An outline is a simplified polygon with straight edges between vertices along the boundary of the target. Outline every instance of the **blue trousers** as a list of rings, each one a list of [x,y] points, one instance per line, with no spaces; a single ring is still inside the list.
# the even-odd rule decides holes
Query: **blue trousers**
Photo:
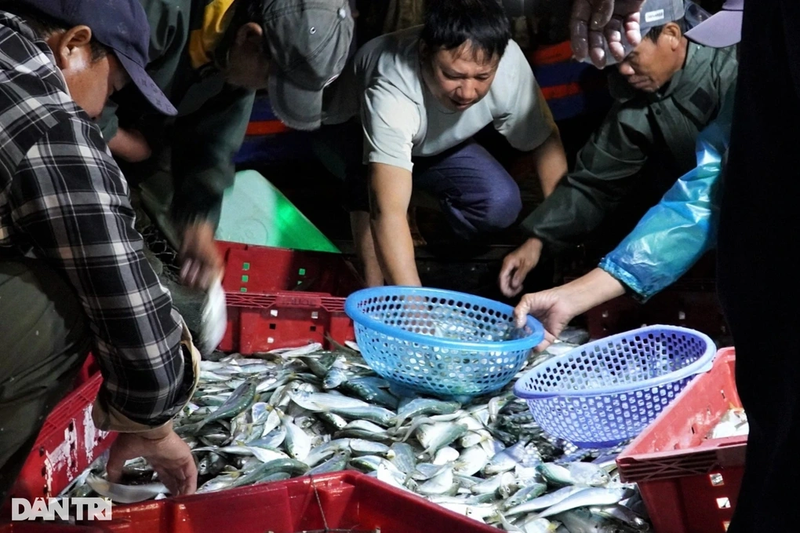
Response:
[[[413,187],[434,196],[455,234],[464,239],[469,239],[481,234],[508,228],[518,219],[522,206],[519,187],[502,165],[484,148],[471,139],[434,156],[413,158]],[[327,152],[327,156],[320,154],[323,161],[333,173],[344,178],[346,199],[345,206],[349,211],[369,211],[368,186],[368,167],[362,163],[362,138],[361,127],[357,122],[323,128],[317,138]]]

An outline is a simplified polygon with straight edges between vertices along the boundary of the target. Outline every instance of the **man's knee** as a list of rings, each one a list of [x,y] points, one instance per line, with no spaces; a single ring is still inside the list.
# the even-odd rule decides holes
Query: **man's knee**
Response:
[[[509,182],[492,188],[491,192],[487,197],[486,203],[484,207],[484,212],[476,225],[482,231],[490,231],[501,230],[510,227],[517,219],[522,209],[522,203],[519,189],[514,181],[509,179]]]

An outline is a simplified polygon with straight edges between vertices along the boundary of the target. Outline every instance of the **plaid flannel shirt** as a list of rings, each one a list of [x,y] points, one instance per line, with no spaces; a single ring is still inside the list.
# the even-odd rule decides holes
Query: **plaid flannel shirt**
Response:
[[[76,292],[88,318],[94,343],[93,351],[105,379],[97,400],[140,425],[157,426],[171,419],[188,400],[194,381],[191,357],[181,346],[182,319],[173,308],[169,292],[162,286],[144,256],[142,236],[134,229],[134,211],[130,204],[128,186],[103,139],[99,129],[70,96],[63,77],[47,44],[19,17],[0,11],[0,254],[28,255],[41,259],[65,276]]]

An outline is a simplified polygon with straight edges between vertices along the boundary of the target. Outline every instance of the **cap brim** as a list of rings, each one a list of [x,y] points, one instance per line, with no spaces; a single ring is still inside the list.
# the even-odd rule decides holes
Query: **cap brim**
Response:
[[[685,34],[687,38],[702,45],[717,48],[727,47],[737,44],[741,39],[741,31],[743,12],[739,11],[724,10],[715,14],[690,30]]]
[[[321,125],[323,98],[323,90],[310,90],[293,83],[279,72],[271,72],[268,87],[270,104],[276,116],[289,127],[298,130],[311,130],[318,129]]]
[[[152,79],[141,66],[129,58],[115,50],[115,55],[129,76],[131,80],[150,104],[158,111],[163,114],[171,116],[177,115],[177,110]]]

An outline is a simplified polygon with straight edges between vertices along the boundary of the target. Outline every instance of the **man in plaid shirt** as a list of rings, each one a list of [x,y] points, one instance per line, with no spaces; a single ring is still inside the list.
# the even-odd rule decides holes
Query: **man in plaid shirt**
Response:
[[[33,444],[47,414],[66,393],[90,348],[101,368],[105,380],[92,411],[98,428],[119,431],[107,465],[110,480],[118,480],[124,460],[144,455],[173,494],[193,493],[198,475],[188,446],[173,432],[171,420],[189,400],[196,384],[199,359],[181,317],[173,310],[170,294],[163,288],[142,253],[142,238],[134,229],[134,212],[129,203],[128,188],[95,123],[110,95],[131,80],[156,109],[168,115],[177,112],[143,70],[147,63],[149,26],[138,0],[14,0],[0,3],[0,343],[0,501],[5,498]]]

